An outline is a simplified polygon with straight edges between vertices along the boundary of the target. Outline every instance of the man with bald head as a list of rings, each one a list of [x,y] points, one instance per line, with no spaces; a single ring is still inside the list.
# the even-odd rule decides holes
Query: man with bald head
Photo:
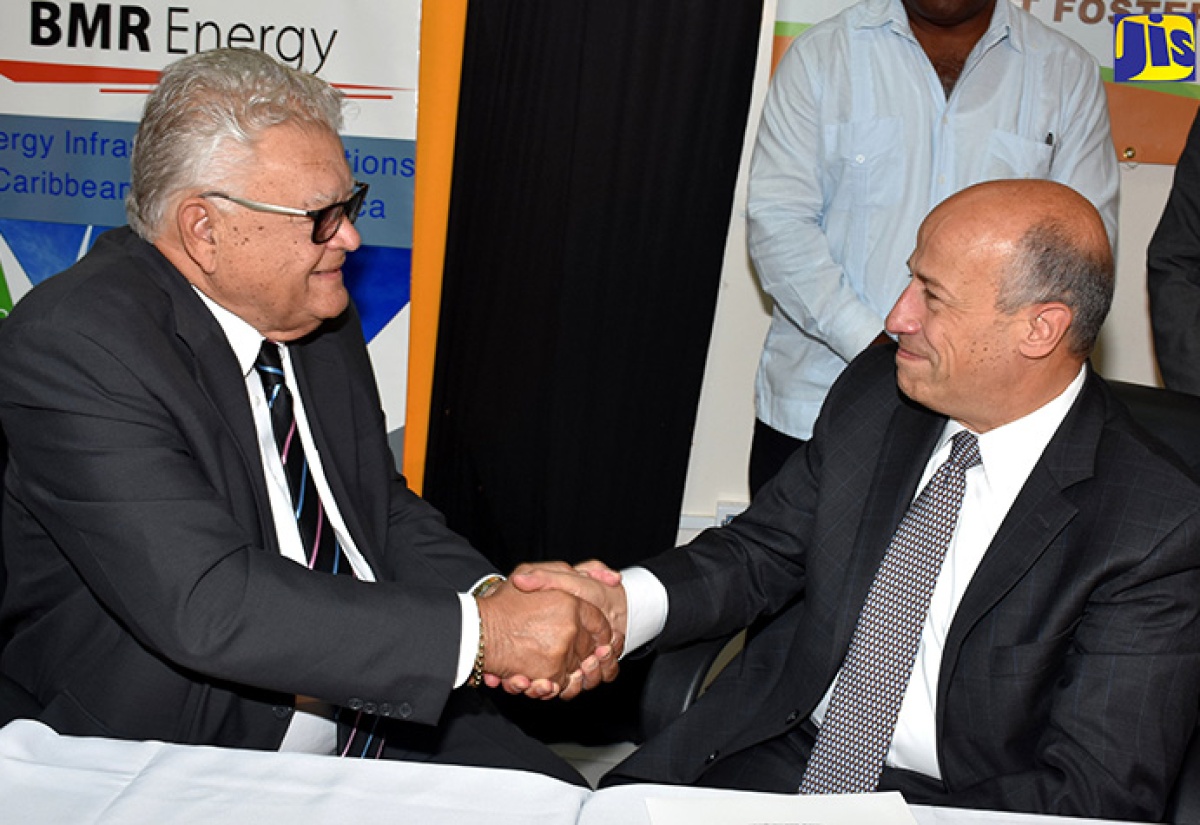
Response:
[[[512,577],[520,587],[564,586],[602,604],[631,649],[651,639],[661,648],[754,626],[744,650],[692,709],[613,771],[608,782],[650,781],[784,792],[843,792],[899,789],[914,803],[1158,821],[1196,721],[1200,679],[1200,486],[1139,429],[1086,361],[1112,299],[1113,263],[1102,220],[1086,199],[1063,185],[1038,180],[978,184],[944,201],[926,218],[909,261],[911,280],[886,319],[894,344],[868,349],[835,384],[813,436],[736,521],[623,573],[621,586],[606,586],[567,570],[540,569]]]

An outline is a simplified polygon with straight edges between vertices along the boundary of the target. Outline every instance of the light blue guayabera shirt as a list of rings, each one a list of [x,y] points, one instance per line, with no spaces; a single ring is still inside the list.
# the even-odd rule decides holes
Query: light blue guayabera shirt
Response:
[[[901,0],[864,0],[801,34],[779,63],[766,102],[752,163],[748,207],[750,250],[761,284],[776,303],[756,382],[757,417],[793,437],[807,439],[828,389],[846,364],[882,332],[885,316],[908,282],[907,262],[924,216],[944,198],[976,182],[1002,178],[1044,177],[1072,186],[1096,204],[1115,243],[1119,181],[1103,86],[1095,60],[1078,45],[1005,0],[998,0],[990,27],[973,50],[949,99],[910,27]]]

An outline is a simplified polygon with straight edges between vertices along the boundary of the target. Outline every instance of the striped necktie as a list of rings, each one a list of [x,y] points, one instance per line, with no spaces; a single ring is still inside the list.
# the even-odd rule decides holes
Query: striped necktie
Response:
[[[307,564],[312,569],[339,574],[352,574],[352,569],[329,523],[308,465],[294,415],[292,396],[286,384],[278,345],[265,340],[254,366],[262,381],[268,404],[275,439],[286,475]]]
[[[976,436],[965,430],[955,434],[949,459],[940,467],[910,507],[894,535],[866,598],[800,787],[800,793],[861,793],[875,791],[892,739],[898,714],[909,682],[934,586],[956,525],[966,486],[965,471],[981,463]]]
[[[307,563],[309,568],[337,574],[354,575],[351,566],[328,521],[305,456],[294,415],[292,395],[287,387],[278,345],[265,340],[254,366],[262,381],[270,412],[272,427],[287,479]],[[347,708],[338,708],[334,716],[341,737],[346,737],[338,752],[340,756],[380,758],[387,741],[380,727],[380,717],[373,715],[365,719],[362,711],[358,711],[352,719],[347,717]]]

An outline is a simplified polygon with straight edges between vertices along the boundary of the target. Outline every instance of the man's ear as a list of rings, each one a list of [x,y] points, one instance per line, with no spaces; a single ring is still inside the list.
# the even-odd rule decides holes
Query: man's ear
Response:
[[[1029,315],[1020,344],[1021,353],[1030,358],[1043,358],[1053,353],[1068,335],[1073,319],[1073,311],[1066,305],[1057,301],[1029,307]]]
[[[218,257],[214,225],[219,216],[215,215],[215,208],[207,199],[192,197],[183,200],[177,207],[176,216],[181,242],[188,255],[205,273],[210,275],[214,272]]]

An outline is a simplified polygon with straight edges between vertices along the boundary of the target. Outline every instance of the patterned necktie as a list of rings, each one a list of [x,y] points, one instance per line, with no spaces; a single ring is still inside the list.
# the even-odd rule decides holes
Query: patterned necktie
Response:
[[[264,341],[254,365],[262,381],[268,403],[273,431],[285,472],[307,563],[309,568],[337,574],[352,574],[352,569],[336,538],[332,526],[328,521],[307,462],[294,415],[292,397],[286,383],[278,346],[270,341]]]
[[[940,467],[909,509],[893,537],[865,601],[801,784],[800,793],[859,793],[875,791],[910,677],[932,594],[948,546],[955,529],[966,486],[965,471],[981,463],[976,436],[965,430],[954,435],[950,458]]]

